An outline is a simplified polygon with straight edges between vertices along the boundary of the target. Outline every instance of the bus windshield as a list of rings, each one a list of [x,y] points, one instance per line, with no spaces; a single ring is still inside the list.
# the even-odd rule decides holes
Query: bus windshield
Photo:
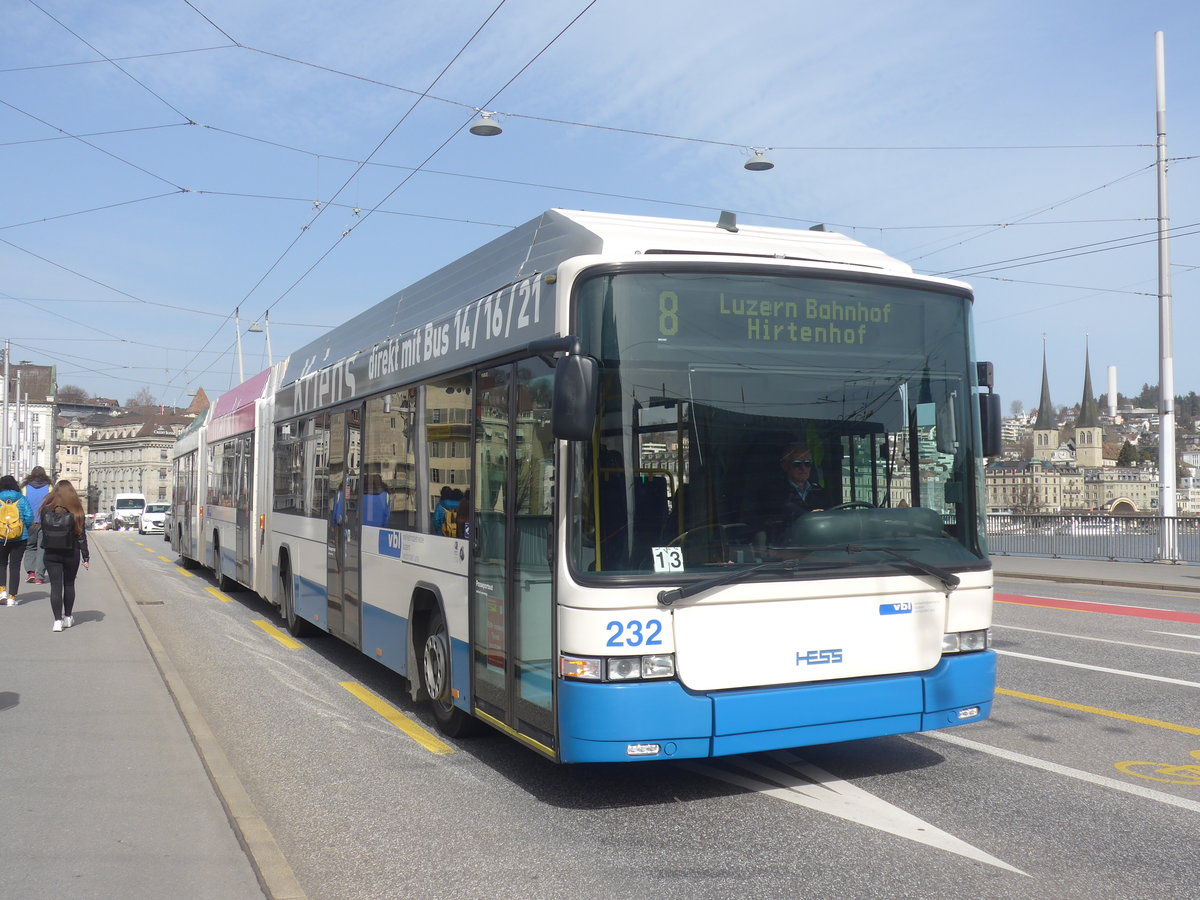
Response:
[[[585,352],[601,361],[599,419],[592,442],[575,449],[569,517],[571,566],[580,579],[649,575],[667,581],[715,575],[775,560],[787,560],[789,577],[803,577],[808,563],[819,578],[897,570],[901,559],[961,569],[985,564],[976,377],[971,357],[970,294],[908,282],[808,274],[791,270],[682,269],[666,265],[659,269],[595,274],[580,284],[575,309]]]

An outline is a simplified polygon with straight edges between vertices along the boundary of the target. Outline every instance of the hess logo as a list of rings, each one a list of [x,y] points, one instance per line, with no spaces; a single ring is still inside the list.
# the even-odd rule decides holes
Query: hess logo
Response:
[[[819,665],[841,663],[843,659],[843,649],[822,649],[796,653],[796,665]]]

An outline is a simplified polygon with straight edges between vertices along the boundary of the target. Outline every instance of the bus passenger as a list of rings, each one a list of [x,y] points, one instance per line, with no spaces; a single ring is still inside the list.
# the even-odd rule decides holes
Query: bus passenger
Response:
[[[453,537],[458,537],[457,524],[458,512],[463,496],[463,492],[448,485],[442,487],[439,501],[434,509],[433,518],[433,529],[435,534]]]
[[[364,482],[363,511],[363,526],[385,527],[389,524],[390,506],[390,496],[387,490],[386,484],[379,473],[368,473]]]

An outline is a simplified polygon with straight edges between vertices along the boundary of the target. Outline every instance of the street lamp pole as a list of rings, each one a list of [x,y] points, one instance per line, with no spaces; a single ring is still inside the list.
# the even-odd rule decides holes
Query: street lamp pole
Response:
[[[1159,559],[1178,560],[1176,536],[1176,483],[1174,385],[1169,247],[1169,225],[1167,191],[1165,72],[1163,32],[1155,32],[1156,84],[1156,123],[1158,222],[1159,340],[1160,358],[1160,396],[1159,489],[1160,531]]]

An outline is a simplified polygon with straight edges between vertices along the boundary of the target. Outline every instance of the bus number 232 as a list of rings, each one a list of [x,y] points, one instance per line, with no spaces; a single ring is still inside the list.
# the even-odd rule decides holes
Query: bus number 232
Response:
[[[610,647],[662,646],[662,642],[660,638],[662,627],[661,621],[652,619],[644,622],[636,620],[632,620],[627,622],[613,621],[608,622],[605,627],[607,631],[611,633],[606,645]]]

